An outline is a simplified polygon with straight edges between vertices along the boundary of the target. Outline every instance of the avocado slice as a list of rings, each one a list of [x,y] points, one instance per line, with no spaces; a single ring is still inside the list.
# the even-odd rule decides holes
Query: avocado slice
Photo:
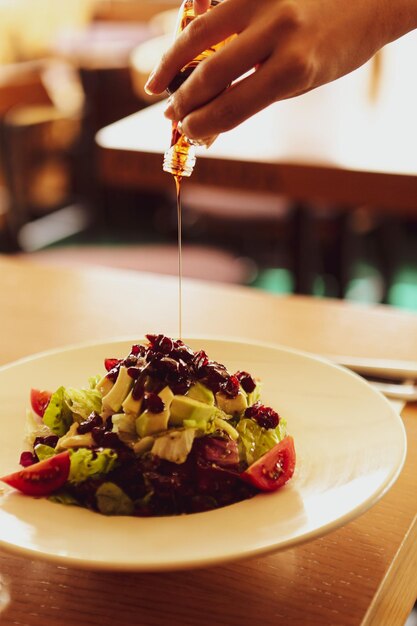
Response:
[[[103,397],[109,393],[114,384],[113,381],[105,374],[99,381],[96,386],[96,388],[102,396]]]
[[[138,416],[140,412],[142,404],[143,398],[135,399],[133,397],[133,390],[131,390],[126,398],[122,404],[122,408],[124,413],[136,416]]]
[[[170,409],[174,396],[170,388],[167,386],[158,394],[164,403],[164,410],[159,413],[153,413],[146,409],[136,420],[136,431],[140,437],[144,437],[150,435],[166,430],[168,427],[168,422],[170,418]]]
[[[209,405],[214,405],[215,401],[214,394],[211,390],[200,382],[196,382],[189,390],[186,395],[190,398]]]
[[[120,411],[122,404],[126,398],[133,384],[133,380],[129,375],[126,367],[121,366],[116,381],[108,393],[103,397],[102,404],[105,412],[116,413]]]
[[[241,414],[248,408],[247,395],[241,388],[236,397],[232,398],[221,392],[216,393],[216,401],[219,408],[226,414],[231,415]]]
[[[181,426],[184,420],[195,420],[198,422],[202,420],[209,421],[219,410],[213,405],[209,405],[189,397],[181,395],[175,395],[171,405],[170,425]]]

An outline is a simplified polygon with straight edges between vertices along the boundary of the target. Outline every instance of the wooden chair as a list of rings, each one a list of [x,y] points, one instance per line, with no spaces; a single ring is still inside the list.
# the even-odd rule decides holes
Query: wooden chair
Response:
[[[55,62],[41,61],[5,66],[0,69],[0,141],[1,177],[8,203],[3,204],[8,209],[3,212],[2,249],[19,248],[19,232],[29,222],[64,206],[71,201],[73,169],[72,164],[72,150],[80,138],[83,109],[83,96],[76,78],[62,63],[58,67]]]

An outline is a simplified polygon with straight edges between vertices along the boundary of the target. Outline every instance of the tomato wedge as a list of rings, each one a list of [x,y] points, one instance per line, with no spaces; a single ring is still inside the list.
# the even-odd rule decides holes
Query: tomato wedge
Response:
[[[38,416],[43,417],[46,409],[50,401],[52,394],[50,391],[41,390],[35,389],[31,389],[30,397],[31,405],[33,410]]]
[[[56,455],[11,474],[0,478],[1,481],[18,490],[27,495],[40,497],[49,495],[64,485],[68,477],[70,468],[70,455],[69,450]]]
[[[262,491],[275,491],[286,483],[293,475],[296,461],[296,457],[293,438],[287,435],[283,440],[256,461],[245,471],[241,474],[241,478]]]

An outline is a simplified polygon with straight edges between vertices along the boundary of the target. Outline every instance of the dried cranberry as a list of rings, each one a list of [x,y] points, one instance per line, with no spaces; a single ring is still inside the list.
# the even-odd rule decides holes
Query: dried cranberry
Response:
[[[240,386],[239,381],[236,376],[230,376],[229,378],[223,386],[222,389],[226,395],[232,398],[234,398],[238,395],[240,388]]]
[[[135,400],[139,400],[143,397],[145,389],[145,387],[147,376],[147,370],[146,372],[144,368],[140,374],[137,379],[132,390],[132,398]]]
[[[120,360],[115,358],[106,358],[104,362],[105,368],[108,372],[119,365],[120,364]]]
[[[158,337],[158,335],[154,334],[146,334],[146,337],[149,343],[149,347],[152,348],[153,348]]]
[[[113,428],[112,416],[111,415],[106,418],[104,426],[106,431],[111,431]]]
[[[92,436],[94,441],[98,446],[102,445],[102,440],[105,432],[105,427],[103,426],[95,426],[91,431]]]
[[[132,346],[131,350],[131,354],[132,354],[135,356],[144,356],[146,350],[144,346],[139,344],[136,344]]]
[[[165,379],[169,376],[173,376],[175,377],[179,374],[180,366],[178,362],[170,357],[157,353],[153,358],[150,367],[150,372],[154,375],[161,379]]]
[[[35,438],[33,446],[35,447],[36,445],[41,444],[54,448],[56,447],[59,438],[55,435],[48,435],[50,436],[40,437],[39,436]]]
[[[104,426],[100,427],[96,427],[91,431],[94,441],[98,446],[102,447],[117,448],[123,445],[117,434],[117,433],[106,430]]]
[[[128,368],[134,367],[137,365],[138,361],[137,357],[133,355],[129,355],[129,356],[125,358],[122,362],[125,367]]]
[[[28,467],[38,462],[38,457],[37,459],[36,455],[29,451],[25,451],[21,453],[20,458],[20,465],[24,467]]]
[[[172,392],[176,395],[185,395],[188,390],[190,389],[191,385],[192,384],[190,380],[184,379],[179,379],[178,381],[172,382],[169,383],[169,386]]]
[[[149,340],[151,349],[157,351],[161,352],[164,354],[170,354],[174,347],[174,343],[172,339],[162,334],[157,335],[146,335],[147,339]]]
[[[255,420],[261,427],[268,429],[272,429],[277,427],[280,419],[278,413],[271,408],[264,405],[258,402],[253,405],[247,408],[245,412],[245,417]]]
[[[117,434],[118,433],[113,432],[105,431],[101,437],[101,446],[111,448],[117,448],[123,445]]]
[[[128,375],[133,379],[136,380],[139,376],[141,372],[141,369],[138,367],[129,367],[127,370]]]
[[[158,349],[165,354],[170,354],[174,348],[174,344],[171,338],[165,336],[161,336],[158,342]]]
[[[208,362],[210,363],[200,370],[205,383],[213,392],[219,391],[227,382],[229,378],[229,374],[225,367],[215,362]]]
[[[174,341],[174,348],[171,354],[172,357],[178,360],[181,359],[186,363],[190,363],[194,358],[194,353],[192,349],[188,346],[184,344],[181,340]]]
[[[180,369],[180,363],[171,357],[165,356],[166,357],[162,357],[159,361],[159,365],[163,367],[167,372],[174,373],[178,373]]]
[[[162,399],[155,393],[146,393],[147,409],[152,413],[156,413],[154,414],[160,413],[164,410],[165,406],[165,405]]]
[[[119,372],[119,366],[117,366],[113,368],[107,373],[106,378],[113,382],[113,383],[116,382]]]
[[[201,350],[195,354],[193,358],[193,364],[196,371],[197,372],[203,368],[207,365],[208,365],[209,361],[208,357],[204,350]]]
[[[239,381],[243,389],[246,393],[250,393],[253,392],[256,387],[256,383],[252,376],[248,373],[244,371],[238,371],[235,375]]]
[[[101,418],[98,414],[93,412],[88,418],[79,424],[78,423],[77,432],[79,434],[85,434],[92,431],[94,428],[104,426]]]

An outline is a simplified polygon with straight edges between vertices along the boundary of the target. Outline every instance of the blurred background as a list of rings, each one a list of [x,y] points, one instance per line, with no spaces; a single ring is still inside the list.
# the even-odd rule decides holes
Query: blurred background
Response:
[[[113,181],[110,186],[99,170],[96,133],[104,127],[154,103],[143,91],[143,82],[172,36],[179,0],[72,0],[64,3],[53,0],[0,0],[0,253],[58,265],[101,265],[176,274],[177,228],[174,189],[131,188]],[[275,293],[306,293],[321,297],[339,297],[366,303],[385,303],[417,311],[417,214],[358,203],[358,207],[334,206],[316,199],[307,203],[268,192],[244,192],[218,186],[215,179],[210,185],[184,186],[183,209],[184,272],[186,276],[252,286]],[[366,68],[367,94],[371,102],[379,97],[379,84],[386,60],[381,52]],[[414,64],[408,51],[401,63],[409,68]],[[326,122],[326,111],[318,124]]]

